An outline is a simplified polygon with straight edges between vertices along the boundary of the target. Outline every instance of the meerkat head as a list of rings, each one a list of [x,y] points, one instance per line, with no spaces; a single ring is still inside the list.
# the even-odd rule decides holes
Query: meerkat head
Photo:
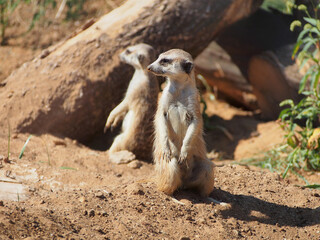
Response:
[[[139,44],[127,47],[119,56],[121,61],[131,65],[135,68],[139,68],[146,69],[146,68],[150,63],[154,61],[155,57],[155,51],[152,46],[142,43],[140,44]]]
[[[188,53],[180,49],[173,49],[168,51],[161,54],[160,55],[156,61],[149,65],[147,69],[151,72],[155,74],[155,75],[168,77],[174,79],[185,79],[185,77],[190,75],[191,74],[193,70],[193,65],[194,67],[192,56]]]

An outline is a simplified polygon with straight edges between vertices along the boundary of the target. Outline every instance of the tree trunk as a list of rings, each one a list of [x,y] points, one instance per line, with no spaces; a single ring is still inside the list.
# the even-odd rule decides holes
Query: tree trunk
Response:
[[[130,67],[119,62],[118,54],[129,45],[142,42],[152,45],[159,53],[172,48],[182,48],[195,56],[200,53],[219,32],[228,25],[250,14],[261,4],[262,0],[219,0],[213,1],[169,0],[129,0],[125,4],[104,16],[98,21],[90,26],[91,22],[85,26],[83,31],[63,42],[44,51],[41,55],[30,62],[26,63],[5,80],[6,86],[0,88],[0,123],[5,130],[8,117],[13,131],[39,134],[47,132],[60,136],[64,136],[83,141],[87,141],[103,129],[107,115],[121,100],[131,77],[132,71]]]

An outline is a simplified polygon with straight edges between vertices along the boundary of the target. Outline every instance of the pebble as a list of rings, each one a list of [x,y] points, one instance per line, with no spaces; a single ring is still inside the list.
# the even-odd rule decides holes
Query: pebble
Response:
[[[142,165],[141,161],[137,160],[133,160],[132,162],[128,163],[128,165],[127,166],[133,169],[139,169]]]
[[[235,236],[239,236],[239,232],[238,231],[234,229],[235,230],[232,230],[233,235]]]
[[[88,215],[90,216],[88,217],[94,217],[95,215],[95,211],[92,209],[90,210]]]
[[[5,205],[4,204],[2,200],[0,200],[0,205],[1,207]]]
[[[79,202],[84,203],[82,202],[87,202],[86,198],[83,196],[82,196],[79,198]]]
[[[106,198],[104,194],[100,191],[96,193],[95,196],[96,197],[101,199],[105,199]]]
[[[200,224],[205,224],[206,222],[205,218],[199,218],[198,221]]]
[[[135,183],[136,184],[132,184],[127,187],[127,190],[129,194],[134,195],[143,195],[145,194],[144,189],[141,184]]]
[[[117,152],[113,153],[109,153],[108,155],[109,159],[110,162],[118,164],[126,164],[136,159],[136,157],[132,152],[125,150]]]

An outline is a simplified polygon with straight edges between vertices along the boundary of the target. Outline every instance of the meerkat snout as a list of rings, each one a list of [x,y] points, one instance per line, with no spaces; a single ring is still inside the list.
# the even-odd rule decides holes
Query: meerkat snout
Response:
[[[136,45],[130,46],[124,51],[119,54],[119,57],[122,62],[132,65],[133,67],[137,69],[137,68],[146,69],[146,68],[149,64],[155,60],[155,51],[150,45],[142,43]]]

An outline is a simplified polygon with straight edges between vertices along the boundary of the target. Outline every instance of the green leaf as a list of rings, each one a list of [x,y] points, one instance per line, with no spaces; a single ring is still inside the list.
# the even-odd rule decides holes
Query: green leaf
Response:
[[[289,99],[287,99],[283,101],[278,105],[281,107],[286,106],[284,105],[289,105],[290,107],[294,107],[294,103],[293,100]]]
[[[21,159],[25,150],[26,147],[28,143],[32,136],[31,134],[27,139],[25,143],[22,148],[22,149],[19,155],[19,159]]]
[[[295,44],[293,52],[291,58],[293,59],[300,47],[302,43],[302,40],[298,40],[300,41],[296,41],[298,42]]]
[[[10,10],[9,8],[10,12],[13,12],[20,2],[20,0],[16,0],[18,1],[14,1],[10,7]]]
[[[309,29],[305,29],[303,30],[302,30],[298,36],[297,40],[298,41],[296,42],[301,44],[302,40],[302,39],[305,35],[305,34],[309,32]]]
[[[303,188],[319,189],[320,189],[320,184],[310,184],[312,185],[308,185],[300,186]]]
[[[314,73],[314,78],[312,78],[311,84],[310,84],[312,89],[315,90],[316,90],[318,83],[319,83],[320,71],[318,71],[315,75]]]
[[[301,81],[300,82],[299,87],[299,91],[297,92],[301,93],[305,88],[307,80],[311,73],[306,73],[303,77]]]
[[[283,120],[289,116],[289,112],[290,110],[291,109],[287,108],[285,109],[284,109],[280,112],[279,116],[280,117],[278,118]]]
[[[292,138],[288,138],[287,140],[287,144],[293,148],[297,147],[296,146],[295,140],[291,137]]]
[[[303,19],[307,22],[314,26],[318,25],[317,24],[317,20],[313,18],[304,17]]]
[[[311,48],[310,47],[316,44],[316,40],[309,38],[307,38],[304,40],[303,41],[305,44],[302,49],[302,52],[309,52],[307,51]]]

